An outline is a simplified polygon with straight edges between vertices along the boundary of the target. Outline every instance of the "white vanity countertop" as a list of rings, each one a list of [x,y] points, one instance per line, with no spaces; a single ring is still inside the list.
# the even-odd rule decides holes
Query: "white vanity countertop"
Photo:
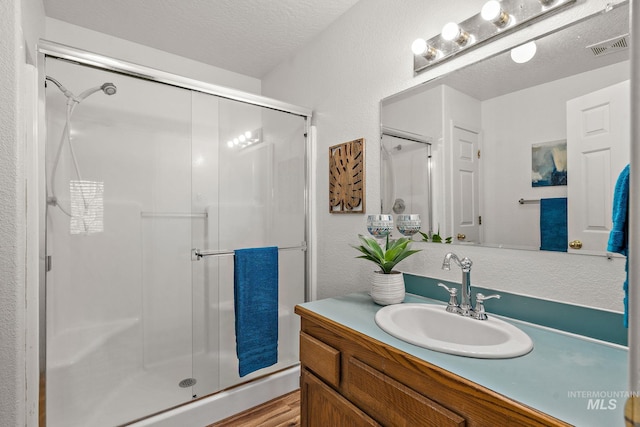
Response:
[[[533,350],[525,356],[509,359],[477,359],[446,354],[419,347],[400,340],[388,334],[378,327],[374,319],[375,314],[382,307],[374,303],[366,293],[357,293],[349,295],[300,304],[304,308],[449,371],[505,396],[577,426],[607,426],[624,425],[624,406],[627,396],[628,351],[625,347],[497,316],[515,325],[530,336],[534,344]],[[442,304],[441,302],[418,296],[407,294],[405,303],[417,303]]]

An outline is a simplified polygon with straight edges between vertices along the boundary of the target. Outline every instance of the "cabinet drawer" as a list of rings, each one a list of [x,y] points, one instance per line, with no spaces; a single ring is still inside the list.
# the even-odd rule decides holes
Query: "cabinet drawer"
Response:
[[[300,336],[300,355],[301,363],[308,369],[313,372],[329,384],[337,388],[340,382],[340,351],[301,331]]]
[[[361,409],[383,425],[404,425],[411,426],[415,425],[441,427],[462,427],[466,425],[465,419],[453,412],[375,369],[356,359],[351,357],[348,362],[345,381],[348,392],[348,398]]]

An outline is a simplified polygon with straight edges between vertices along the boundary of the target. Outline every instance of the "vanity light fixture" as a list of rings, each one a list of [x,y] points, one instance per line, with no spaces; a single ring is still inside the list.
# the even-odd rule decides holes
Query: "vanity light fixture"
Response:
[[[246,131],[235,137],[227,142],[227,146],[230,148],[237,148],[242,149],[255,144],[263,142],[262,139],[262,129],[257,129],[253,131]]]
[[[449,22],[442,27],[441,35],[444,40],[448,41],[452,41],[461,46],[466,45],[470,38],[470,34],[462,29],[459,25],[453,22]]]
[[[484,20],[492,23],[498,27],[503,27],[509,23],[510,19],[510,15],[504,11],[499,1],[495,0],[491,0],[486,2],[483,6],[481,10],[481,16]]]
[[[414,55],[418,55],[423,57],[427,60],[430,61],[436,58],[438,51],[432,47],[427,44],[426,40],[420,38],[415,40],[412,44],[411,48]]]
[[[522,28],[534,22],[574,4],[578,0],[490,0],[485,2],[481,12],[459,23],[451,22],[445,25],[440,34],[429,39],[418,39],[412,43],[412,48],[414,63],[414,72],[417,73],[427,68],[453,57],[461,52],[470,50],[490,40],[504,35],[517,28]]]

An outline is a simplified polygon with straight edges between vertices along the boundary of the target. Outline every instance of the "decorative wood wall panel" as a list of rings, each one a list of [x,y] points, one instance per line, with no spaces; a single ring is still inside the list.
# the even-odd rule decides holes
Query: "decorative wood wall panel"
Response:
[[[330,213],[365,213],[365,153],[364,140],[362,138],[333,146],[329,148],[329,209]]]

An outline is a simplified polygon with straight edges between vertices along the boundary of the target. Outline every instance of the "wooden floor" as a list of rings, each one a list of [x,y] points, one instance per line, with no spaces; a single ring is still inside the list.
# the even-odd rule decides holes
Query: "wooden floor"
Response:
[[[300,426],[300,391],[297,390],[236,415],[206,427],[208,427],[296,427]]]

